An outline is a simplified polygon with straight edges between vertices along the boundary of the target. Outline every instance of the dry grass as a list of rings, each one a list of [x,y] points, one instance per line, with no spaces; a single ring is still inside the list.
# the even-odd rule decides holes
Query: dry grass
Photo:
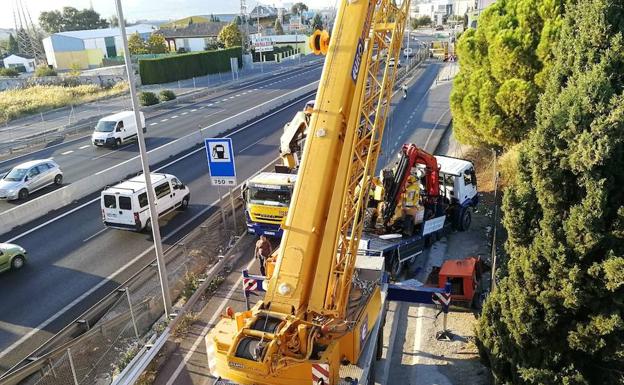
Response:
[[[1,123],[27,115],[62,107],[72,105],[88,102],[125,93],[129,87],[124,81],[109,88],[105,88],[95,85],[63,86],[35,86],[23,89],[17,89],[0,92],[0,123]]]
[[[492,150],[487,148],[470,147],[464,155],[465,158],[470,160],[474,163],[477,174],[477,178],[480,192],[487,193],[494,191],[494,156]],[[500,176],[499,183],[499,189],[503,189],[504,187],[508,186],[515,176],[517,171],[517,161],[519,153],[519,145],[513,147],[498,157],[497,162],[497,170]]]

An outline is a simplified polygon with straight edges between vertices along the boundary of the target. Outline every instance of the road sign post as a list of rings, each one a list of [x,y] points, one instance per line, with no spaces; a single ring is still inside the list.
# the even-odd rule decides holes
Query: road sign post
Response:
[[[219,202],[224,228],[227,228],[221,192],[220,186],[228,187],[232,196],[232,187],[236,186],[236,172],[234,160],[234,153],[231,138],[206,138],[205,144],[210,176],[212,185],[217,187],[217,191],[219,195]],[[236,233],[236,227],[233,197],[231,197],[234,230]]]
[[[205,141],[205,146],[208,162],[211,181],[212,185],[217,186],[233,187],[236,186],[236,173],[234,159],[234,155],[231,138],[207,138]]]

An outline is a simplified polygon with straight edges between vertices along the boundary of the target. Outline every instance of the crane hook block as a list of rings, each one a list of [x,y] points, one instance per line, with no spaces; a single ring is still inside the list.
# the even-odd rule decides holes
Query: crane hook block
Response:
[[[330,38],[329,33],[325,30],[317,30],[310,36],[309,43],[310,47],[314,54],[318,55],[323,54],[321,55],[326,55],[328,50],[329,42]]]

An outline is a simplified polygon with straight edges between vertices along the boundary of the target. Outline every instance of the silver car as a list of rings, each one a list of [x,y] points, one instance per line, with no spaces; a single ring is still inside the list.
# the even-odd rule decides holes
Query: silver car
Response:
[[[36,160],[23,163],[15,167],[0,179],[0,199],[9,200],[21,199],[22,200],[28,198],[29,194],[48,186],[52,184],[61,185],[63,180],[63,174],[58,164],[51,159],[46,159],[42,160]]]

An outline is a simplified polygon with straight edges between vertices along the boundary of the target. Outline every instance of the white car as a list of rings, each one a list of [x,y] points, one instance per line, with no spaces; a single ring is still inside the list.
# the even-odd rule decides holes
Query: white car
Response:
[[[151,225],[146,190],[145,176],[142,174],[104,190],[101,194],[101,204],[102,218],[105,225],[112,228],[139,231],[151,229]],[[176,177],[169,174],[151,173],[151,180],[156,196],[156,206],[159,218],[175,209],[184,210],[188,207],[190,196],[190,190]]]
[[[15,167],[0,179],[0,199],[7,200],[27,199],[30,194],[53,184],[62,185],[63,178],[63,174],[58,164],[51,159],[45,159],[43,160],[35,160],[23,163]]]
[[[395,60],[394,58],[390,58],[388,64],[390,67],[394,67],[395,65]],[[397,68],[399,68],[401,67],[401,63],[400,58],[397,62]]]

